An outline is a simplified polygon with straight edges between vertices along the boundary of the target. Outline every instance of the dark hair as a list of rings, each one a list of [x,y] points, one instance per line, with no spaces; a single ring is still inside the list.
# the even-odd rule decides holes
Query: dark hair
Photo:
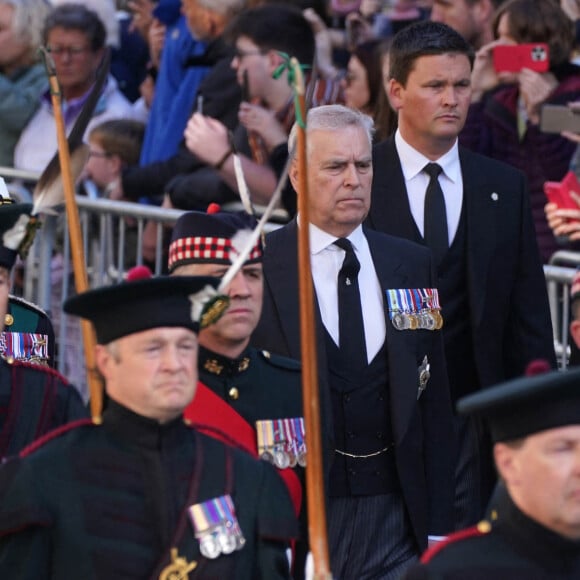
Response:
[[[370,98],[366,106],[372,111],[375,107],[382,86],[381,63],[382,57],[379,50],[381,39],[372,39],[356,45],[351,53],[351,57],[356,57],[363,66],[366,72]]]
[[[117,155],[122,161],[125,166],[137,165],[139,161],[141,149],[144,137],[145,125],[139,121],[128,119],[112,119],[103,122],[93,127],[89,135],[89,140],[94,140],[99,144],[107,155]]]
[[[47,42],[49,32],[58,27],[67,30],[77,30],[82,32],[88,39],[92,51],[95,52],[105,47],[106,33],[105,26],[97,14],[83,5],[70,3],[60,5],[53,9],[46,19],[44,29],[44,41]]]
[[[502,4],[495,13],[493,27],[495,36],[498,36],[499,21],[504,14],[508,16],[509,35],[519,44],[539,42],[547,43],[549,47],[550,68],[555,67],[569,61],[573,50],[575,41],[572,22],[558,4],[552,0],[508,0]]]
[[[396,130],[397,122],[396,114],[391,108],[382,81],[382,63],[384,55],[388,53],[391,39],[376,38],[359,44],[352,50],[351,55],[357,58],[363,66],[366,72],[369,91],[369,101],[365,106],[375,123],[375,141],[381,141],[389,136]]]
[[[247,37],[262,50],[278,50],[294,57],[302,64],[311,65],[314,59],[315,49],[314,35],[311,26],[298,9],[281,4],[270,4],[247,10],[239,14],[230,25],[226,33],[228,39],[232,44],[241,36]]]
[[[413,68],[416,60],[423,56],[453,53],[463,54],[468,57],[471,66],[473,66],[474,58],[474,52],[472,47],[460,34],[450,27],[442,23],[425,20],[410,25],[404,28],[394,36],[389,50],[390,58],[390,67],[389,76],[405,86],[409,75]]]

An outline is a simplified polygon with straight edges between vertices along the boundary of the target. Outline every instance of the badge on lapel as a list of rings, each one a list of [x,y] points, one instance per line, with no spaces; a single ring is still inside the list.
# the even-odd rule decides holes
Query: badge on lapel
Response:
[[[438,290],[434,288],[419,288],[415,289],[389,289],[385,291],[388,303],[389,317],[396,330],[440,330],[443,325],[443,319],[439,302]]]
[[[236,517],[233,502],[229,494],[192,505],[187,509],[195,532],[195,536],[199,541],[201,554],[209,559],[214,559],[223,554],[230,554],[235,551],[242,549],[245,543],[245,539]]]
[[[418,387],[417,400],[419,399],[425,390],[428,382],[430,378],[430,364],[428,361],[428,357],[425,355],[421,365],[418,368],[418,380],[419,384]]]

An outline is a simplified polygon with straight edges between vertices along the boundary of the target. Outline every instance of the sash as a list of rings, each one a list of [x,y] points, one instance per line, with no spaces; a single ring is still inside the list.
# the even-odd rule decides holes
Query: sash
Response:
[[[231,406],[202,383],[198,381],[197,389],[194,399],[184,411],[184,417],[192,423],[198,430],[227,444],[240,447],[245,451],[258,458],[257,442],[255,429],[236,411]],[[292,469],[276,470],[283,480],[288,490],[296,515],[299,516],[302,500],[302,486],[298,477]]]

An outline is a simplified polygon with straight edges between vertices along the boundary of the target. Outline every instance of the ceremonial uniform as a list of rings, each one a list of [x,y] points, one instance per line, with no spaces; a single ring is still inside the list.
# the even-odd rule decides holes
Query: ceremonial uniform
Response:
[[[477,527],[458,532],[423,555],[420,565],[409,570],[404,580],[570,580],[580,578],[580,513],[578,509],[578,475],[580,468],[580,370],[544,372],[549,367],[547,360],[540,364],[536,361],[528,367],[528,374],[543,373],[510,381],[461,399],[458,404],[459,414],[474,414],[486,420],[494,445],[494,457],[502,482],[492,499],[488,521],[481,522]]]
[[[255,421],[260,420],[297,417],[302,416],[300,363],[294,360],[250,347],[246,349],[238,359],[234,360],[219,355],[200,346],[198,364],[200,381],[232,406],[246,421],[255,426]]]
[[[249,347],[236,359],[227,358],[200,346],[198,357],[199,383],[195,400],[185,409],[184,416],[203,432],[241,446],[256,456],[267,458],[278,468],[287,486],[298,515],[302,502],[302,487],[304,479],[305,447],[302,410],[300,362]],[[285,473],[289,466],[295,467],[297,478]],[[218,407],[216,396],[225,403]]]
[[[542,526],[528,517],[517,508],[505,492],[496,506],[497,520],[492,523],[483,520],[477,527],[454,534],[444,543],[437,546],[425,554],[422,561],[427,567],[422,565],[409,570],[404,580],[489,580],[574,580],[580,578],[580,542],[567,539]]]
[[[0,336],[0,353],[6,358],[47,365],[56,368],[55,353],[55,336],[53,326],[46,312],[36,305],[14,295],[9,295],[8,309],[4,321],[4,330]]]
[[[0,490],[3,500],[0,510],[0,578],[104,579],[188,578],[193,579],[275,579],[288,577],[288,565],[282,543],[294,535],[295,522],[285,488],[270,466],[193,430],[180,417],[166,424],[137,415],[111,400],[99,427],[88,423],[55,437],[5,464],[0,470]],[[244,539],[237,538],[240,549],[212,558],[201,555],[200,548],[203,533],[196,538],[187,508],[228,495],[232,498],[234,514]]]
[[[88,413],[76,388],[68,383],[66,379],[57,372],[39,365],[15,361],[9,362],[0,358],[0,458],[16,454],[33,441],[54,428],[80,418],[88,417]]]

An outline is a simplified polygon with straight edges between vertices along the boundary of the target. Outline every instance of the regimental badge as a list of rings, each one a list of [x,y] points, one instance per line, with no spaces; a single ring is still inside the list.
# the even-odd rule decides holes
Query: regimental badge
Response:
[[[257,443],[259,456],[279,469],[294,467],[298,464],[303,467],[306,465],[306,447],[304,429],[304,421],[302,417],[271,420],[262,420],[256,421]]]
[[[188,507],[188,511],[194,530],[195,536],[199,541],[201,554],[208,559],[214,559],[223,554],[227,555],[243,548],[245,544],[245,539],[236,517],[233,502],[229,494]]]
[[[438,291],[436,288],[419,288],[415,289],[390,289],[386,290],[389,312],[389,317],[395,329],[400,330],[414,330],[418,329],[427,330],[439,330],[443,325],[443,320],[440,310]]]
[[[421,364],[418,368],[419,382],[417,396],[417,400],[419,399],[425,390],[428,382],[430,378],[430,365],[427,358],[426,354]]]

